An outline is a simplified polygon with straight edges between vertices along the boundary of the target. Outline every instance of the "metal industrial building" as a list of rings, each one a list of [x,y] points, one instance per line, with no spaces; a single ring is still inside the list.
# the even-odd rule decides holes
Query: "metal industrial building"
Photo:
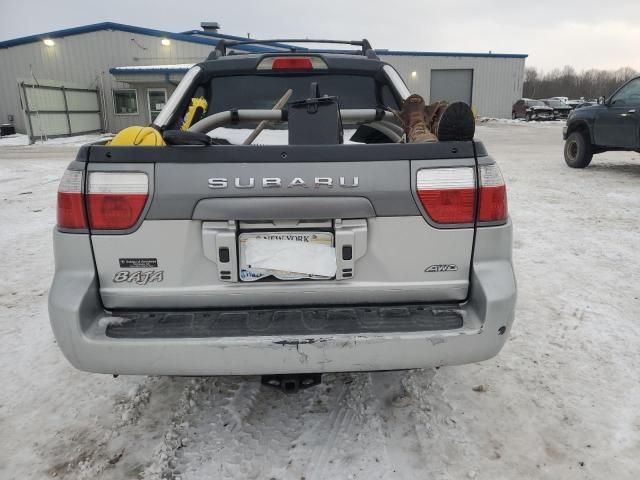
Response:
[[[107,22],[0,42],[0,123],[13,123],[18,132],[29,133],[33,137],[75,134],[98,130],[115,132],[127,126],[148,124],[154,118],[189,66],[205,59],[220,39],[246,39],[219,33],[217,23],[202,23],[202,29],[176,33]],[[510,118],[512,104],[522,95],[526,54],[417,52],[396,51],[376,49],[380,58],[394,66],[403,77],[411,91],[421,94],[428,100],[461,100],[470,103],[479,116]],[[279,46],[272,47],[244,45],[235,47],[238,52],[262,52],[278,50]]]

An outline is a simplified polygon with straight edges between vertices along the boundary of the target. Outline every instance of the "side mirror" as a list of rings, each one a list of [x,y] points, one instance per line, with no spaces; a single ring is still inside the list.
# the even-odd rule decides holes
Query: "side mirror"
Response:
[[[606,97],[602,96],[598,98],[598,104],[606,105],[607,104]]]

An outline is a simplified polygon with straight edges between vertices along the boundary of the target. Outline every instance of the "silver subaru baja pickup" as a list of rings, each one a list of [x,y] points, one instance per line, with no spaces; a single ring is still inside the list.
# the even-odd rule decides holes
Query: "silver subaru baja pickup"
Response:
[[[505,185],[499,169],[480,141],[410,144],[402,142],[402,129],[393,113],[410,94],[395,69],[378,59],[366,41],[349,43],[362,46],[362,54],[301,49],[259,54],[228,55],[224,40],[208,59],[189,70],[152,126],[167,142],[158,146],[121,146],[97,143],[82,147],[62,178],[58,195],[58,223],[54,231],[55,275],[49,297],[50,320],[57,342],[67,359],[80,370],[111,374],[312,376],[327,372],[391,370],[462,364],[490,359],[501,350],[514,319],[516,287],[512,263],[512,225],[508,215]],[[271,122],[270,131],[289,135],[282,145],[241,145],[215,139],[221,129],[253,128],[261,122]],[[206,106],[186,125],[193,99],[205,99]],[[342,134],[350,128],[356,130],[349,144]],[[286,103],[276,109],[284,91],[290,93]]]

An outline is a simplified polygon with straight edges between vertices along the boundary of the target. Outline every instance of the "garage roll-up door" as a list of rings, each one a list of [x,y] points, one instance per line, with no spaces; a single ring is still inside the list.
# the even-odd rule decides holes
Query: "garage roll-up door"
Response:
[[[430,98],[431,102],[442,101],[452,102],[461,101],[471,105],[472,99],[473,69],[435,69],[431,71],[431,77]]]

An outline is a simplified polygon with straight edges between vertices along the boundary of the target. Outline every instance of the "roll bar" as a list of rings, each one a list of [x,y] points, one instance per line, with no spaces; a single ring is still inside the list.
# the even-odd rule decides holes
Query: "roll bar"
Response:
[[[248,122],[265,121],[280,122],[287,121],[287,110],[239,109],[241,110],[225,111],[213,114],[197,122],[188,129],[188,131],[206,133],[214,129],[230,123],[236,123],[241,121]],[[382,121],[394,123],[395,115],[390,112],[378,109],[340,109],[341,120],[346,123],[366,123],[378,121]]]

